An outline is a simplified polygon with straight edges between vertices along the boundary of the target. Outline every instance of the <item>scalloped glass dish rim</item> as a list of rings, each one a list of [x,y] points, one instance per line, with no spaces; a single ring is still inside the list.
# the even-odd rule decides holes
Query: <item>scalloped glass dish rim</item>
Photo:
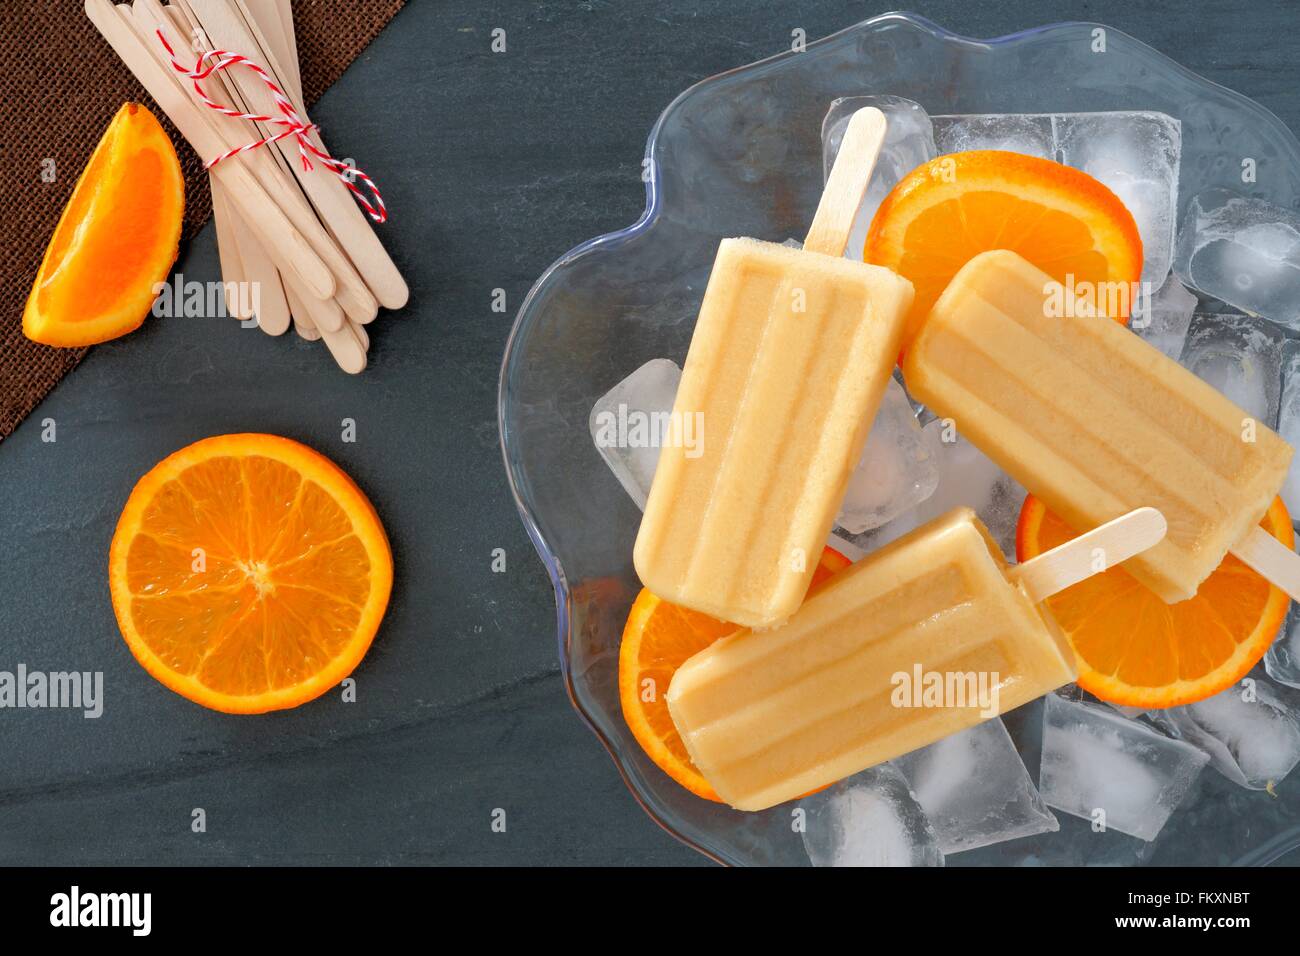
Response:
[[[1195,83],[1214,88],[1260,112],[1288,134],[1295,152],[1300,153],[1300,142],[1275,114],[1249,97],[1215,83],[1130,35],[1106,25],[1087,21],[1060,21],[989,39],[971,38],[948,30],[920,15],[895,11],[869,18],[808,43],[804,53],[786,51],[701,79],[677,95],[659,115],[649,135],[644,157],[652,174],[646,178],[646,205],[640,217],[627,227],[587,239],[559,257],[537,279],[523,301],[507,340],[498,381],[498,424],[501,446],[509,487],[526,530],[551,578],[556,604],[556,624],[561,671],[570,703],[610,756],[629,792],[650,818],[674,838],[717,863],[729,863],[673,827],[650,807],[633,783],[618,752],[581,705],[574,689],[568,643],[570,626],[568,581],[561,563],[547,543],[525,499],[510,456],[510,435],[506,420],[509,374],[522,334],[532,316],[532,304],[557,271],[598,247],[619,245],[649,228],[659,216],[661,200],[654,158],[658,136],[667,118],[685,101],[700,90],[738,74],[754,70],[790,56],[801,55],[850,34],[897,22],[925,31],[941,41],[983,47],[1010,45],[1038,35],[1073,28],[1100,28],[1124,36]],[[1233,865],[1266,866],[1300,847],[1300,825],[1278,834],[1241,857]]]

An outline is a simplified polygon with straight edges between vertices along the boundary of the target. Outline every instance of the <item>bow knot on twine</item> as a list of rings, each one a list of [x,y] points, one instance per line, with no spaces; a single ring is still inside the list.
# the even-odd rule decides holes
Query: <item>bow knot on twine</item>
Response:
[[[167,52],[174,70],[192,80],[196,95],[206,106],[226,116],[271,126],[284,127],[281,131],[229,150],[207,161],[204,168],[210,169],[219,163],[240,153],[261,147],[289,137],[296,139],[304,172],[313,170],[312,157],[338,176],[376,223],[384,223],[387,217],[386,208],[377,186],[371,178],[351,164],[335,159],[314,144],[309,134],[318,129],[317,124],[307,122],[298,112],[269,73],[254,61],[243,55],[221,50],[210,50],[199,55],[192,69],[181,64],[162,31],[158,29],[157,36]],[[243,112],[223,106],[210,98],[199,83],[214,74],[234,66],[243,66],[257,75],[265,84],[281,115],[262,115]],[[355,180],[361,180],[369,192],[369,199],[357,186]]]

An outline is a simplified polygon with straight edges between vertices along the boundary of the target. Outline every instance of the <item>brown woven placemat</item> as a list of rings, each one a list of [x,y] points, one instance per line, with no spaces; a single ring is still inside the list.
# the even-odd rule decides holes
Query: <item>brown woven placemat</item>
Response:
[[[96,31],[77,0],[0,0],[0,143],[4,143],[5,171],[0,177],[0,206],[7,219],[0,243],[0,441],[9,434],[88,350],[51,348],[31,342],[21,333],[21,314],[50,235],[91,152],[116,110],[128,99],[147,103],[164,124],[177,147],[186,179],[185,237],[192,236],[212,212],[207,182],[199,160]],[[293,6],[305,99],[309,106],[331,85],[398,11],[406,0],[294,0]],[[45,182],[42,174],[53,160],[54,182]]]

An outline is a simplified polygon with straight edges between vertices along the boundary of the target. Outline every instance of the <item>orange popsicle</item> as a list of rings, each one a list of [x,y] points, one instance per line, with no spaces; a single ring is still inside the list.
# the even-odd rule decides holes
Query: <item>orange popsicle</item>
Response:
[[[969,508],[959,508],[908,534],[834,577],[811,596],[785,625],[765,632],[743,631],[720,640],[688,659],[675,673],[666,696],[671,716],[693,762],[724,801],[741,810],[762,810],[922,746],[1018,706],[1074,679],[1074,654],[1040,600],[1095,572],[1098,550],[1115,563],[1161,538],[1165,521],[1152,508],[1140,510],[1020,566],[1009,568],[985,527]]]
[[[1117,323],[1068,301],[1062,286],[1017,254],[1001,249],[976,256],[959,271],[935,305],[909,348],[903,364],[908,390],[938,414],[955,420],[958,430],[1075,528],[1091,528],[1143,504],[1159,509],[1169,521],[1167,540],[1127,562],[1126,569],[1169,604],[1190,598],[1230,550],[1295,596],[1295,557],[1256,527],[1286,478],[1292,446],[1209,385]]]
[[[673,423],[694,422],[695,442],[669,440],[663,447],[634,550],[634,563],[645,586],[661,598],[743,626],[768,626],[790,617],[802,599],[891,374],[912,292],[910,283],[888,270],[841,258],[851,223],[883,138],[884,117],[877,109],[855,113],[803,250],[750,239],[726,239],[720,244],[685,364],[673,412]]]

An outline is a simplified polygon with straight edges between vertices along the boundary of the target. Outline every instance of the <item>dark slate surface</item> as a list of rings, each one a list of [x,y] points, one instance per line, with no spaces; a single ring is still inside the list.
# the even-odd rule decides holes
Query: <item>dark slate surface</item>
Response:
[[[0,711],[0,863],[473,863],[696,864],[704,861],[660,831],[628,795],[600,746],[571,711],[558,674],[549,583],[520,526],[503,478],[495,421],[496,374],[512,316],[534,278],[566,248],[636,220],[644,201],[638,166],[651,123],[677,92],[701,78],[783,50],[796,26],[813,39],[885,10],[869,3],[508,2],[414,0],[314,112],[338,154],[356,156],[381,185],[395,217],[381,232],[412,285],[412,305],[372,327],[372,368],[353,380],[332,368],[323,348],[213,320],[156,320],[121,342],[97,348],[0,450],[0,668],[103,670],[108,704],[99,721],[63,711]],[[159,458],[201,436],[243,430],[270,431],[306,441],[339,461],[369,492],[390,530],[397,561],[396,591],[385,627],[358,674],[359,702],[345,705],[333,695],[290,714],[238,719],[202,711],[163,689],[135,665],[117,634],[105,584],[105,557],[116,516],[133,482]],[[1193,69],[1255,98],[1300,129],[1300,73],[1288,42],[1300,17],[1292,5],[1219,2],[916,2],[914,9],[955,30],[983,37],[1068,18],[1101,21],[1139,37]],[[186,248],[178,267],[189,279],[210,280],[218,273],[210,229]],[[508,573],[490,573],[492,549],[507,549]],[[507,53],[488,50],[494,27],[506,29]],[[357,420],[357,442],[342,443],[340,420]],[[495,287],[508,293],[508,314],[490,310]],[[207,833],[190,832],[195,807],[207,811]],[[57,422],[57,443],[41,442],[40,421]],[[505,834],[490,830],[496,807],[508,814]]]

